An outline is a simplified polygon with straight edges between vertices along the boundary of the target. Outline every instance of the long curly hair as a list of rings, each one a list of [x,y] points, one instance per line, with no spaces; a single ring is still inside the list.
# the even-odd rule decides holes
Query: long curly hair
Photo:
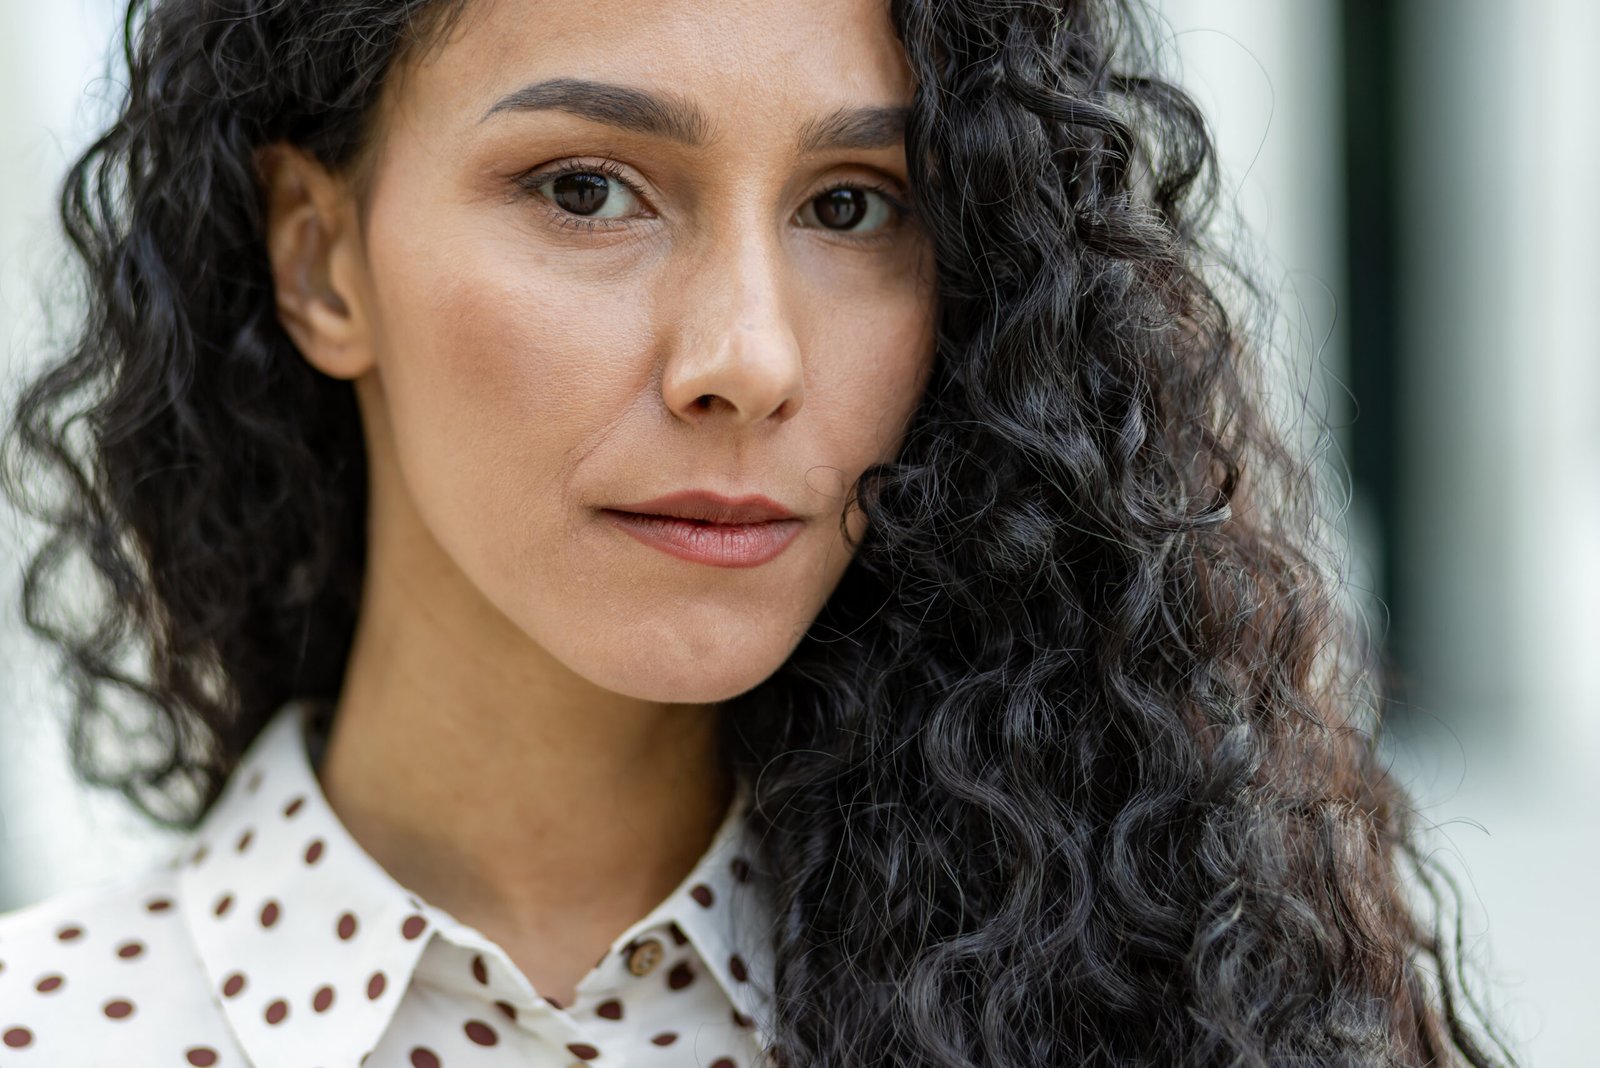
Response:
[[[1408,797],[1379,761],[1380,675],[1322,525],[1316,466],[1269,417],[1262,400],[1266,349],[1233,301],[1262,294],[1211,235],[1218,193],[1214,145],[1195,103],[1161,72],[1152,14],[1105,0],[890,0],[892,20],[917,84],[906,144],[913,189],[936,253],[940,293],[934,373],[899,456],[864,473],[852,499],[870,521],[849,569],[791,658],[763,684],[723,704],[726,751],[755,784],[749,816],[775,896],[775,1061],[786,1066],[1489,1066],[1511,1056],[1472,1000],[1439,912],[1441,884],[1460,893],[1423,847]],[[286,139],[338,170],[358,159],[385,75],[408,50],[430,47],[463,0],[132,0],[123,29],[128,90],[112,126],[72,165],[60,212],[87,279],[87,317],[64,356],[25,385],[6,439],[7,492],[49,530],[26,568],[22,604],[28,626],[60,650],[74,696],[72,742],[77,773],[172,827],[194,826],[269,715],[289,698],[336,698],[350,648],[365,565],[366,464],[352,384],[316,373],[296,351],[276,316],[253,151]],[[1435,907],[1408,900],[1407,872]],[[100,595],[82,603],[82,562]]]

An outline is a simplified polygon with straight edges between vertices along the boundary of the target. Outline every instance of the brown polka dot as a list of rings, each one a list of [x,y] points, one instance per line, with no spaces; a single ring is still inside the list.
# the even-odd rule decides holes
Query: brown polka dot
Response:
[[[667,983],[670,989],[675,990],[683,989],[693,982],[695,975],[694,971],[686,960],[675,965],[669,972],[667,976]]]
[[[498,1000],[494,1002],[496,1008],[510,1021],[515,1022],[517,1018],[517,1013],[515,1007],[503,1000]]]
[[[736,1062],[732,1058],[726,1057],[721,1057],[711,1063],[711,1068],[737,1068]]]
[[[480,1046],[495,1046],[498,1041],[498,1035],[488,1024],[478,1020],[468,1020],[464,1025],[464,1031],[469,1040]]]
[[[543,999],[554,1008],[559,1009],[563,1008],[559,1001],[553,997],[546,995]]]
[[[732,1018],[734,1023],[738,1026],[745,1029],[750,1029],[754,1027],[754,1020],[736,1008],[732,1010]]]
[[[746,858],[735,856],[730,863],[730,867],[735,878],[741,882],[748,882],[750,875],[750,867]]]
[[[426,919],[419,915],[413,915],[406,918],[402,924],[401,931],[404,938],[408,940],[414,940],[422,934],[426,927]]]
[[[409,1060],[413,1068],[440,1068],[441,1063],[439,1057],[431,1050],[424,1047],[415,1047],[410,1051]]]
[[[370,1000],[376,1000],[383,994],[387,981],[383,972],[377,971],[370,976],[367,986],[367,995]]]
[[[288,1005],[286,1001],[280,998],[269,1003],[265,1010],[264,1015],[266,1022],[274,1025],[280,1023],[288,1014]]]
[[[736,980],[743,982],[748,979],[748,970],[746,964],[740,955],[736,954],[731,954],[728,964],[730,972]]]
[[[185,1052],[188,1063],[199,1068],[208,1068],[217,1064],[219,1055],[212,1049],[208,1047],[192,1047]]]
[[[158,913],[167,911],[171,909],[173,904],[171,900],[166,898],[157,898],[146,903],[146,910],[152,913]]]
[[[233,902],[233,896],[229,893],[225,893],[219,897],[214,907],[214,912],[216,916],[221,917],[227,913]]]
[[[336,930],[338,937],[342,940],[348,940],[354,937],[358,926],[357,919],[352,913],[346,912],[339,917]]]
[[[36,984],[35,988],[38,993],[50,993],[62,988],[65,978],[58,974],[52,974],[40,978]]]
[[[263,927],[270,928],[278,921],[281,911],[280,905],[275,900],[268,900],[264,905],[260,914],[260,922]]]
[[[471,971],[474,978],[478,983],[486,985],[489,980],[485,963],[480,955],[475,954],[471,964]]]
[[[703,907],[711,907],[714,901],[714,895],[710,887],[702,883],[691,888],[690,895],[695,901]]]
[[[325,848],[324,843],[321,839],[314,839],[308,845],[304,855],[305,863],[309,865],[315,864],[319,860],[323,853]]]
[[[108,1001],[103,1007],[103,1014],[111,1019],[123,1019],[134,1013],[135,1007],[132,1002],[121,998]]]
[[[236,845],[236,850],[241,853],[247,850],[253,838],[253,830],[247,829],[239,838]]]
[[[624,1008],[621,1001],[613,998],[601,1002],[596,1008],[596,1013],[599,1017],[610,1020],[621,1020],[624,1015]]]
[[[14,1027],[5,1031],[0,1039],[8,1047],[16,1049],[25,1048],[31,1044],[33,1036],[30,1030],[25,1027]]]
[[[688,941],[687,937],[679,925],[674,921],[669,922],[668,932],[675,945],[680,946],[685,945]]]
[[[83,935],[82,927],[70,925],[61,928],[55,933],[59,941],[68,942],[78,939]]]
[[[143,944],[136,940],[131,940],[119,946],[116,952],[118,957],[122,959],[132,959],[136,958],[142,954],[145,948]]]
[[[653,1045],[660,1046],[667,1046],[672,1044],[678,1039],[678,1033],[671,1031],[665,1031],[652,1036],[650,1040]]]
[[[234,972],[226,978],[221,989],[224,996],[231,998],[237,996],[244,988],[246,984],[246,978],[242,973]]]
[[[302,796],[297,796],[288,803],[284,808],[283,813],[286,818],[292,818],[303,806],[306,799]]]
[[[566,1048],[576,1057],[582,1060],[590,1060],[597,1059],[600,1055],[599,1050],[591,1045],[580,1043],[568,1043]]]
[[[319,1013],[327,1011],[333,1004],[335,993],[331,986],[324,985],[315,992],[312,1002],[313,1010]]]

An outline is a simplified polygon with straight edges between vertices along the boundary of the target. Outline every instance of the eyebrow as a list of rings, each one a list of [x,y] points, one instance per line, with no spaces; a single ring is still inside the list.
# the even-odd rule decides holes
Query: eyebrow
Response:
[[[647,135],[664,138],[691,147],[702,147],[710,140],[714,124],[696,105],[677,94],[577,78],[555,78],[530,84],[506,95],[489,108],[480,122],[502,113],[557,109],[592,121]],[[910,108],[899,106],[844,107],[802,124],[797,140],[798,151],[803,154],[833,150],[876,150],[893,148],[903,143]]]

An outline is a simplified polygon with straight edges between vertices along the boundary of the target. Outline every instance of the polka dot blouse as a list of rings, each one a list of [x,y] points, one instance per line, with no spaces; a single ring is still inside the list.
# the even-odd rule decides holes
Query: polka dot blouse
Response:
[[[313,770],[309,705],[285,704],[254,743],[193,839],[168,863],[0,915],[0,1068],[73,1068],[197,1066],[282,1068],[580,1068],[587,1065],[639,1068],[756,1068],[765,1045],[770,964],[755,933],[765,929],[741,816],[749,787],[744,783],[708,850],[675,890],[622,933],[579,982],[570,1005],[542,997],[498,944],[402,887],[359,847],[328,806]]]

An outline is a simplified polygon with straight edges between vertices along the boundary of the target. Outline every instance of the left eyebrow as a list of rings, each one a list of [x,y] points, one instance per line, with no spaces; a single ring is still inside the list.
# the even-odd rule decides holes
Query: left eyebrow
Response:
[[[487,110],[480,122],[502,113],[544,110],[560,110],[588,120],[698,148],[706,145],[714,126],[702,110],[678,94],[577,78],[556,78],[533,83],[505,95]],[[890,106],[841,107],[826,116],[803,123],[796,141],[801,155],[832,150],[875,150],[892,148],[902,143],[910,108]]]
[[[803,154],[833,150],[849,150],[868,151],[890,149],[903,144],[910,108],[902,106],[865,106],[839,109],[820,120],[813,120],[803,124],[798,141],[798,151]]]

